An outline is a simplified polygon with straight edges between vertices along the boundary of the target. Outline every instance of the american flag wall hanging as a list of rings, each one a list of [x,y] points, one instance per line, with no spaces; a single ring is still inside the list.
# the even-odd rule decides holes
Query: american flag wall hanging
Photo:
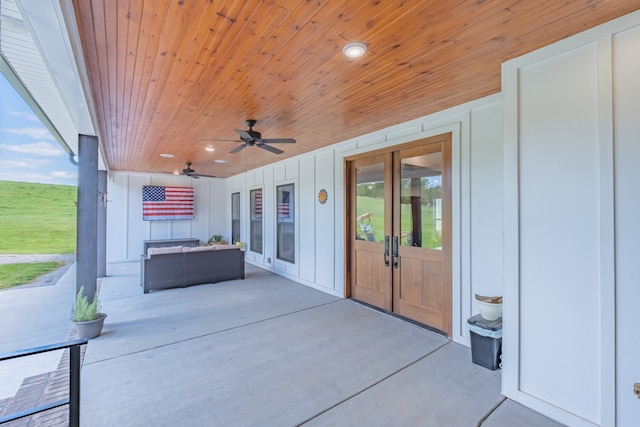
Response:
[[[194,219],[194,192],[193,187],[159,186],[143,186],[142,190],[143,196],[143,221],[161,220]]]
[[[262,219],[262,191],[260,190],[255,192],[255,220]]]
[[[278,203],[277,211],[278,217],[279,219],[289,218],[290,214],[290,192],[288,191],[282,191],[282,201]]]

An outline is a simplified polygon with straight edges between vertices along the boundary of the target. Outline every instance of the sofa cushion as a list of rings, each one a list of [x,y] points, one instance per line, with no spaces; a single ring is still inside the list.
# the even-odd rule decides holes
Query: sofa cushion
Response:
[[[183,252],[196,252],[209,251],[214,250],[214,247],[212,246],[197,246],[195,247],[185,247],[183,248]]]
[[[221,250],[234,249],[238,249],[239,251],[240,247],[239,246],[230,244],[217,244],[213,245],[214,250]]]
[[[181,246],[174,246],[170,247],[148,248],[148,254],[149,256],[157,254],[161,254],[178,253],[183,252],[183,247]]]

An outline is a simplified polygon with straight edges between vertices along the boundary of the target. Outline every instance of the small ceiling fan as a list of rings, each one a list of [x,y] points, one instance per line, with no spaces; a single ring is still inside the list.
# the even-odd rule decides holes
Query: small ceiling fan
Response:
[[[191,168],[192,162],[186,162],[186,168],[183,169],[181,173],[182,174],[186,176],[188,176],[195,179],[199,179],[201,176],[204,177],[208,177],[215,178],[215,176],[199,174],[197,174],[195,170]]]
[[[250,119],[245,121],[249,129],[245,130],[234,129],[239,134],[242,144],[230,151],[230,153],[236,153],[249,146],[255,146],[276,154],[282,154],[284,151],[266,144],[281,143],[296,143],[296,139],[288,138],[263,139],[261,133],[253,130],[253,126],[256,124],[256,120]]]

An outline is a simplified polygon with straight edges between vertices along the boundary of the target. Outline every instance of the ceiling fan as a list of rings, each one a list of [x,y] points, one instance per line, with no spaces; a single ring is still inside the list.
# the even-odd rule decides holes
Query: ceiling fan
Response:
[[[261,133],[253,130],[253,126],[256,124],[256,120],[250,119],[245,121],[249,129],[245,130],[234,129],[240,135],[240,142],[244,143],[230,151],[230,153],[236,153],[249,146],[255,146],[276,154],[282,154],[284,151],[266,144],[279,143],[296,143],[296,139],[289,138],[263,139]]]
[[[197,174],[195,170],[191,168],[192,162],[186,162],[187,167],[183,169],[181,173],[186,176],[196,179],[199,179],[201,176],[215,178],[215,176],[199,174]]]

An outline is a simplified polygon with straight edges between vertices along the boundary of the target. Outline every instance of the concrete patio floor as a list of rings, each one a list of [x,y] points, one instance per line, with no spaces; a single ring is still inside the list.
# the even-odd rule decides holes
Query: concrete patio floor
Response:
[[[102,280],[101,294],[102,308],[108,315],[102,335],[88,343],[82,370],[81,422],[87,426],[361,426],[554,426],[558,424],[500,395],[500,371],[491,371],[471,363],[470,350],[430,331],[349,300],[343,300],[247,265],[246,279],[143,294],[139,284],[139,263],[116,263],[108,265],[108,277]]]

